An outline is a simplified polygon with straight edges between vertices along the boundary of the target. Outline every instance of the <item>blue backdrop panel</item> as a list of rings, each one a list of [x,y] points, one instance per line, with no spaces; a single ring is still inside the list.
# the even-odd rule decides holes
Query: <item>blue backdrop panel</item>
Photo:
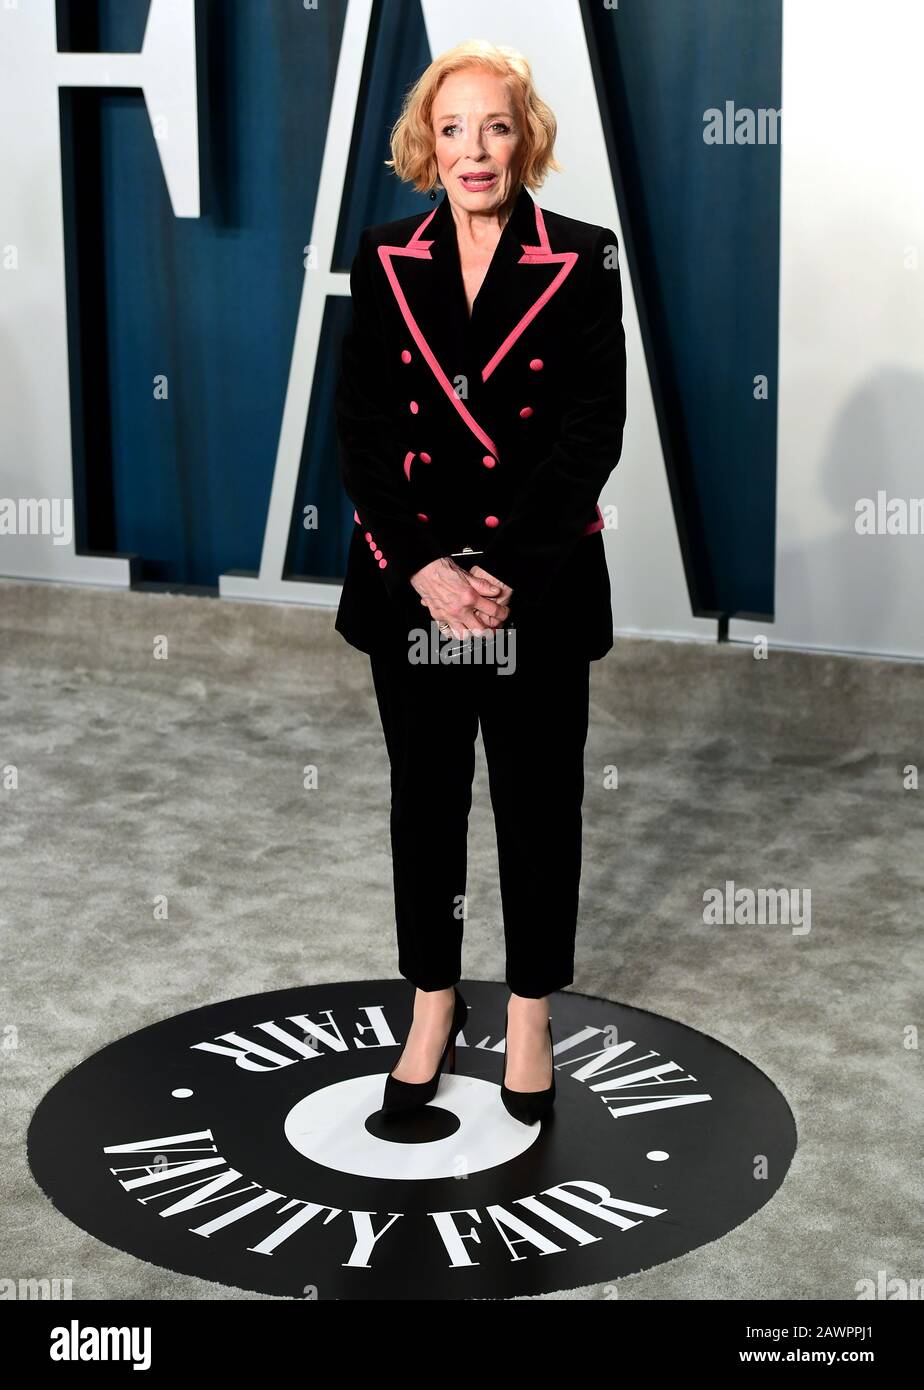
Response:
[[[736,107],[779,109],[781,100],[782,3],[775,0],[620,0],[617,12],[591,5],[584,11],[596,58],[601,107],[608,118],[611,156],[620,190],[621,216],[632,265],[643,337],[652,372],[656,406],[695,611],[772,614],[776,455],[779,250],[779,144],[707,146],[703,138],[703,113],[733,100]],[[754,376],[769,377],[769,400],[754,400]]]

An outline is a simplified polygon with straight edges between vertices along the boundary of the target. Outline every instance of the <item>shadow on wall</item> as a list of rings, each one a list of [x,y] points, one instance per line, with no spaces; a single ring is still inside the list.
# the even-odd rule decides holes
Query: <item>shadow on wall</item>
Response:
[[[855,390],[839,416],[834,420],[817,469],[812,469],[811,453],[780,460],[779,534],[798,539],[778,550],[775,606],[778,634],[787,643],[924,658],[924,518],[915,512],[915,500],[924,508],[920,452],[924,429],[924,377],[904,370],[888,368],[870,377]],[[806,373],[800,389],[806,395],[806,419],[814,413],[812,376]],[[799,478],[783,486],[785,470],[795,470]],[[791,401],[789,411],[798,420],[800,402]],[[783,515],[783,506],[797,507],[797,514]],[[856,529],[865,522],[866,535]]]

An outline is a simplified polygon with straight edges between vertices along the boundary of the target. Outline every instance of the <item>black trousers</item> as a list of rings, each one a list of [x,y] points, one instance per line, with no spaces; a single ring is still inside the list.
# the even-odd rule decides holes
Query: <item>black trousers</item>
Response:
[[[391,767],[391,833],[399,973],[424,991],[448,988],[460,979],[465,906],[468,820],[471,807],[477,731],[481,725],[497,841],[506,956],[506,982],[514,994],[539,998],[572,983],[582,850],[583,755],[588,726],[589,659],[562,652],[553,635],[548,642],[516,654],[515,670],[502,675],[500,665],[411,664],[406,651],[371,655],[372,675]]]

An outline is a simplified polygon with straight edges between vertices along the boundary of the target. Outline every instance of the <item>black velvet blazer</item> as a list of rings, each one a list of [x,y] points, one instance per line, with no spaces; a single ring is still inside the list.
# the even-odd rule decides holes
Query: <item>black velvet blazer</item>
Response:
[[[568,649],[598,660],[614,645],[610,589],[598,496],[621,454],[626,405],[626,361],[616,235],[610,230],[540,208],[522,186],[469,317],[452,214],[446,194],[432,211],[364,230],[351,271],[352,324],[344,340],[335,403],[342,481],[356,511],[336,628],[348,642],[366,652],[407,645],[410,631],[433,621],[408,579],[436,557],[472,550],[470,560],[513,587],[508,624],[517,628],[517,644],[534,637],[551,651]]]

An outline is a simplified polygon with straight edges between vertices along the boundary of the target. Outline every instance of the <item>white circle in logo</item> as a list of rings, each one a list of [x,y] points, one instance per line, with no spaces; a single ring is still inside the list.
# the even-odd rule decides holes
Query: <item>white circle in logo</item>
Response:
[[[323,1166],[357,1176],[415,1181],[448,1178],[480,1171],[508,1162],[526,1151],[540,1135],[541,1125],[527,1126],[510,1116],[502,1106],[498,1084],[454,1073],[443,1077],[432,1106],[452,1112],[459,1121],[459,1127],[447,1137],[424,1143],[405,1143],[376,1137],[365,1128],[366,1119],[381,1108],[385,1073],[358,1077],[330,1085],[301,1099],[287,1114],[284,1127],[287,1140],[302,1155]]]

